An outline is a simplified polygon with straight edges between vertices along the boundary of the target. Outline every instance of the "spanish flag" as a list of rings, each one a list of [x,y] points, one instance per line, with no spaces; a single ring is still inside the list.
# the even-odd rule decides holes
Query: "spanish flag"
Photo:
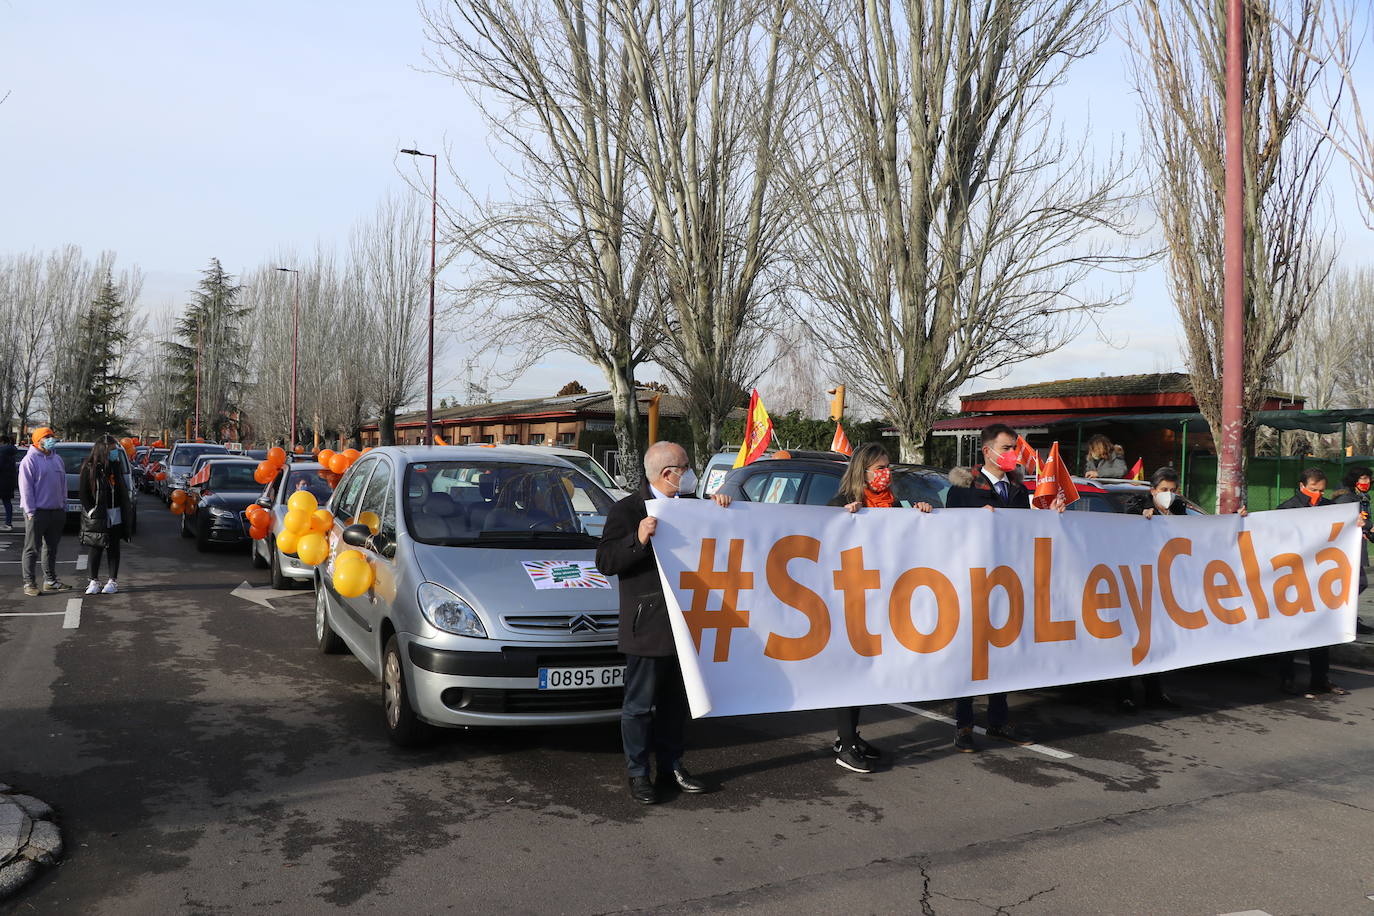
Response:
[[[837,426],[830,449],[833,452],[840,453],[852,457],[853,452],[850,444],[844,431],[841,423],[837,422]]]
[[[1078,500],[1079,495],[1068,468],[1060,456],[1058,443],[1055,442],[1039,474],[1032,499],[1033,504],[1040,509],[1047,509],[1051,507],[1055,499],[1062,493],[1067,504]]]
[[[1138,458],[1128,474],[1128,479],[1136,481],[1143,481],[1145,478],[1143,466],[1143,458]]]
[[[733,466],[740,467],[749,464],[763,455],[772,439],[773,428],[771,420],[756,389],[752,390],[746,421],[744,440]]]

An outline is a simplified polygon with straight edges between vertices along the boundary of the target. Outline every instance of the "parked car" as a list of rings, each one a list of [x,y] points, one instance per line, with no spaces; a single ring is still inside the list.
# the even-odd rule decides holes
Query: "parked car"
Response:
[[[248,539],[243,511],[258,498],[262,489],[253,477],[258,462],[230,456],[218,456],[199,459],[204,462],[189,480],[188,491],[196,500],[196,513],[181,515],[181,536],[195,538],[197,549],[204,552],[214,543],[240,544]]]
[[[67,491],[66,520],[68,525],[75,525],[79,523],[82,508],[79,497],[79,473],[81,465],[90,454],[94,444],[89,442],[59,442],[54,447],[54,452],[62,458],[66,474]],[[137,533],[137,502],[132,467],[124,450],[114,449],[110,453],[113,460],[121,467],[131,498],[131,516],[129,520],[129,531],[131,535]]]
[[[571,463],[588,475],[617,500],[629,495],[629,490],[625,489],[625,479],[623,475],[618,475],[614,478],[587,452],[567,447],[535,445],[523,446],[507,445],[502,448],[528,450],[535,454],[554,455]]]
[[[623,658],[616,648],[618,596],[614,581],[595,571],[595,548],[613,499],[597,482],[561,458],[508,448],[474,449],[414,446],[376,448],[357,461],[342,478],[329,506],[337,519],[330,557],[317,570],[316,636],[322,653],[348,648],[381,683],[387,733],[396,744],[423,741],[432,726],[504,726],[616,722],[623,697]],[[334,557],[349,544],[362,551],[375,571],[374,585],[359,598],[345,598],[334,587]]]
[[[701,498],[707,498],[719,491],[726,478],[733,468],[739,452],[739,446],[724,448],[708,458],[697,486],[697,495]],[[818,460],[843,463],[848,461],[848,456],[838,452],[805,450],[778,450],[770,449],[754,462],[794,458]]]
[[[1149,502],[1149,482],[1106,478],[1092,478],[1091,483],[1104,492],[1120,512],[1132,511],[1133,504]],[[1201,505],[1179,494],[1175,497],[1183,501],[1187,515],[1210,515]]]
[[[309,489],[320,505],[325,505],[333,495],[333,488],[318,474],[324,467],[317,462],[293,462],[279,469],[275,477],[259,492],[256,502],[268,509],[271,515],[269,533],[265,539],[250,542],[250,558],[254,568],[271,570],[272,588],[283,589],[311,583],[315,575],[315,569],[302,562],[293,554],[283,554],[276,546],[276,536],[280,534],[290,495],[300,489]]]
[[[847,461],[827,457],[775,458],[760,460],[730,471],[717,491],[737,500],[765,503],[827,505],[839,490],[840,481],[848,467]],[[944,496],[950,485],[947,476],[938,469],[921,465],[894,464],[892,488],[898,503],[908,507],[923,501],[937,507],[944,506]]]
[[[165,480],[156,482],[157,493],[164,502],[170,502],[170,495],[173,490],[185,488],[196,458],[208,454],[228,454],[223,445],[208,443],[177,443],[172,448],[164,463],[167,476]]]
[[[152,494],[157,492],[158,482],[155,478],[156,474],[166,470],[165,465],[166,457],[169,451],[168,449],[153,448],[149,451],[145,459],[143,475],[138,481],[140,488],[143,492]]]

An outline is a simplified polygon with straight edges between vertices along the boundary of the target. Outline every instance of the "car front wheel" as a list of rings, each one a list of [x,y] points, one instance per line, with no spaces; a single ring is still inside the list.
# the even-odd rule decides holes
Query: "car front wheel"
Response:
[[[388,737],[396,746],[407,747],[422,746],[433,737],[433,727],[422,721],[414,711],[408,691],[397,637],[393,634],[386,643],[382,668],[383,696]]]
[[[322,654],[330,655],[342,653],[346,647],[342,640],[333,630],[329,620],[327,588],[323,582],[317,582],[315,624],[318,650]]]

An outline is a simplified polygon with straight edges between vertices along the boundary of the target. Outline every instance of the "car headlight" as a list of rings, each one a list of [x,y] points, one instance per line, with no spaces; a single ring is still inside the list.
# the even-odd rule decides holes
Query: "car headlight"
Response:
[[[209,511],[212,516],[216,518],[229,519],[234,518],[236,514],[230,510],[222,508],[212,507]]]
[[[478,638],[488,638],[481,620],[468,603],[451,591],[437,584],[426,582],[419,586],[417,598],[420,609],[425,619],[433,626],[441,631]]]

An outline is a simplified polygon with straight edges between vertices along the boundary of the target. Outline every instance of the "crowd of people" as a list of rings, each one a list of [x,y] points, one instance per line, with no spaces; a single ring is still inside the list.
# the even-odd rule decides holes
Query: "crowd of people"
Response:
[[[608,516],[596,556],[601,572],[619,577],[620,599],[619,647],[626,657],[625,694],[621,724],[629,790],[634,801],[653,805],[674,788],[690,793],[709,792],[708,785],[688,772],[683,762],[688,704],[653,548],[657,520],[647,514],[647,500],[693,497],[694,480],[685,449],[674,443],[658,442],[645,453],[645,481],[640,490],[617,503]],[[993,511],[1034,509],[1018,460],[1019,437],[1012,427],[993,423],[980,433],[981,466],[952,471],[945,502],[947,508],[981,508]],[[899,506],[891,489],[891,459],[882,444],[868,443],[855,450],[831,505],[850,512]],[[1354,466],[1345,474],[1344,489],[1326,499],[1326,473],[1315,467],[1304,471],[1296,493],[1278,508],[1290,509],[1344,502],[1359,502],[1364,540],[1374,540],[1368,505],[1372,469]],[[860,707],[836,709],[835,764],[853,772],[871,773],[885,753],[859,735]],[[1146,518],[1185,514],[1178,471],[1162,466],[1151,475],[1148,491],[1128,510]],[[1295,688],[1294,652],[1279,656],[1279,681],[1284,692],[1308,696],[1347,693],[1329,680],[1329,649],[1309,649],[1309,682],[1305,691]],[[987,697],[985,736],[1016,745],[1032,744],[1033,738],[1010,721],[1007,694]],[[1088,474],[1104,478],[1125,476],[1125,463],[1106,436],[1089,440]],[[974,697],[957,698],[953,747],[967,754],[979,750],[974,734]],[[1143,702],[1150,707],[1179,708],[1157,673],[1143,676]],[[1137,712],[1132,677],[1113,682],[1117,710],[1126,713]],[[1367,588],[1367,551],[1362,541],[1359,590]],[[1066,508],[1062,493],[1048,509],[1061,512]],[[930,503],[918,502],[912,507],[925,513],[934,510]],[[719,506],[729,506],[729,496],[712,497]]]

